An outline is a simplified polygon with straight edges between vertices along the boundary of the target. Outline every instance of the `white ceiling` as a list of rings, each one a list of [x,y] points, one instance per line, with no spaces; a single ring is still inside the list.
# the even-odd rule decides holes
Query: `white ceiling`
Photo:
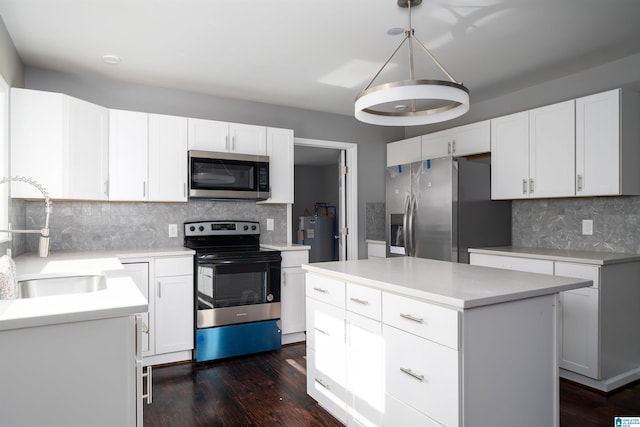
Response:
[[[0,14],[25,65],[75,73],[99,75],[112,79],[341,114],[352,115],[354,98],[377,71],[400,41],[403,36],[388,36],[387,29],[407,26],[407,10],[398,7],[395,0],[253,0],[0,0]],[[413,9],[413,24],[416,36],[429,48],[451,74],[469,88],[473,102],[640,52],[640,0],[424,0],[423,4]],[[376,83],[408,78],[407,51],[402,50]],[[446,79],[420,50],[416,50],[416,78]],[[119,65],[105,65],[100,58],[106,54],[117,54],[122,60]]]

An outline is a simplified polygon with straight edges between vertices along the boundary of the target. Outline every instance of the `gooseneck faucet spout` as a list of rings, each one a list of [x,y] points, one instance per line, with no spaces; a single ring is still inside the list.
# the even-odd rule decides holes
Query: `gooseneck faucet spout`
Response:
[[[47,257],[49,254],[50,245],[49,228],[49,219],[52,207],[52,203],[48,193],[44,187],[36,181],[25,177],[15,176],[5,177],[0,179],[0,184],[12,182],[23,182],[31,185],[40,191],[44,197],[45,205],[45,223],[43,228],[39,230],[16,230],[12,229],[6,230],[0,230],[0,232],[16,233],[37,234],[41,235],[39,240],[38,253],[40,257]]]

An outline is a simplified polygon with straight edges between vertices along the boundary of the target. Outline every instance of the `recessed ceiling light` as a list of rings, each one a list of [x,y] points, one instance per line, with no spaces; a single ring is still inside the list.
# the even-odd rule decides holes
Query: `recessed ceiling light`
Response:
[[[395,27],[387,30],[387,35],[394,36],[402,34],[406,31],[405,30],[404,28]]]
[[[398,111],[405,111],[409,108],[405,105],[399,104],[401,105],[397,105],[393,107]]]
[[[103,55],[102,60],[104,63],[114,65],[118,64],[121,62],[121,58],[119,57],[120,56],[107,54],[108,55]]]

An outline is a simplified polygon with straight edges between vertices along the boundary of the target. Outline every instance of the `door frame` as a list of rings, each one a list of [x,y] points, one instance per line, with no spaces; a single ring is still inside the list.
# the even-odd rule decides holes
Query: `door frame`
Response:
[[[294,152],[296,145],[311,147],[345,150],[347,171],[346,176],[346,226],[349,232],[346,236],[347,252],[347,260],[358,260],[358,211],[357,160],[358,156],[356,143],[352,143],[301,138],[294,138]],[[287,213],[288,234],[287,238],[289,243],[292,243],[292,204],[289,203]],[[342,237],[342,229],[340,233]]]

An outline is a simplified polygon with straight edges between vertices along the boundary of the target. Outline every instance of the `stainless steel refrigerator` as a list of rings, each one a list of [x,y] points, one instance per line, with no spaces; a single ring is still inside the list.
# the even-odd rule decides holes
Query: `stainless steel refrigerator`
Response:
[[[386,175],[386,228],[387,256],[405,255],[424,258],[465,263],[469,262],[468,247],[477,247],[511,245],[511,201],[492,201],[490,187],[490,157],[472,158],[458,158],[444,157],[403,165],[388,167]]]

